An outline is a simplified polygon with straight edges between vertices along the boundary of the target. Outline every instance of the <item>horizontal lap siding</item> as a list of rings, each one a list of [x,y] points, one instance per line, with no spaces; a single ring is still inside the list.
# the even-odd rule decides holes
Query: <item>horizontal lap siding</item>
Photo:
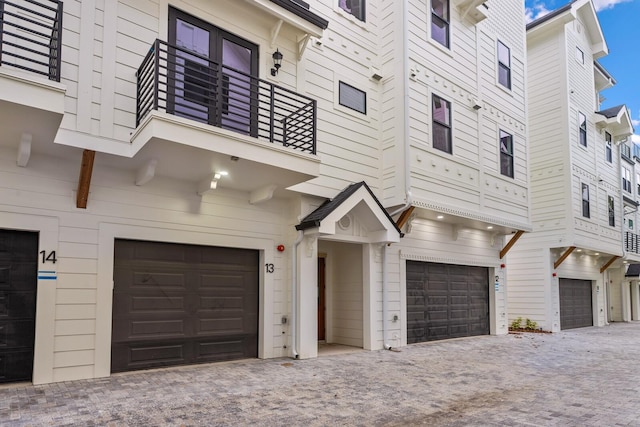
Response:
[[[74,195],[80,158],[64,160],[33,155],[27,169],[15,166],[15,151],[2,149],[0,153],[0,211],[53,216],[59,218],[59,225],[56,269],[58,276],[56,283],[54,352],[54,381],[93,377],[96,322],[98,251],[98,231],[101,224],[105,223],[152,227],[162,230],[205,230],[210,234],[224,236],[242,236],[280,241],[284,230],[283,222],[287,215],[287,205],[275,200],[258,206],[248,205],[248,194],[219,191],[214,197],[195,197],[195,183],[164,180],[158,177],[144,187],[135,186],[133,176],[122,176],[122,171],[103,168],[96,164],[87,210],[76,209]],[[273,261],[278,268],[275,273],[274,320],[289,312],[282,269],[286,269],[286,259],[276,253]],[[279,354],[286,343],[274,340],[274,351]],[[282,325],[274,326],[274,336],[282,340]]]

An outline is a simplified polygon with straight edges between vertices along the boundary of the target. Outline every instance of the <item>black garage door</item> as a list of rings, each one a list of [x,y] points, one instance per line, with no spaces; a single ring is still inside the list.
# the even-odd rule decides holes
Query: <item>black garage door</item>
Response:
[[[407,342],[413,343],[451,338],[489,334],[489,292],[488,271],[487,267],[480,267],[407,261]]]
[[[188,364],[257,357],[258,325],[258,271],[259,255],[257,251],[250,250],[127,240],[116,240],[114,258],[114,286],[111,372],[124,371],[162,366]]]
[[[38,233],[8,230],[0,230],[0,383],[16,381],[28,381],[32,379],[35,326],[36,292],[37,282],[38,256]]]
[[[559,282],[560,298],[560,313],[561,329],[568,329],[593,326],[592,293],[592,286],[591,281],[572,279],[566,279],[562,278]]]

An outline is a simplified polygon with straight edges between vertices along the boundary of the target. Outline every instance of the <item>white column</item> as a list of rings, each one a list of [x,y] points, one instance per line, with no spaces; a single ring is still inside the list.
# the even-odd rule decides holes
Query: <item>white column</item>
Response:
[[[640,298],[639,285],[638,281],[631,281],[631,305],[632,315],[631,320],[640,320]]]
[[[621,307],[622,315],[622,321],[627,322],[631,320],[631,303],[630,286],[628,281],[622,281],[621,286],[622,308]]]
[[[298,336],[297,340],[298,344],[298,353],[300,359],[317,358],[317,310],[318,286],[317,258],[318,254],[317,247],[317,238],[313,237],[305,237],[302,242],[298,247],[299,273],[298,312]]]

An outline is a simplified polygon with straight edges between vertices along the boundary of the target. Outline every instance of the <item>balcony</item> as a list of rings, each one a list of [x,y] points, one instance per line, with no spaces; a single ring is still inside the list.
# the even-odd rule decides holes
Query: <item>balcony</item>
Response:
[[[64,106],[65,86],[60,84],[62,21],[63,4],[59,1],[49,0],[0,0],[0,127],[3,131],[3,142],[11,145],[28,135],[27,140],[49,142],[53,141],[63,116]]]
[[[636,254],[640,254],[640,235],[629,232],[625,232],[625,248],[626,252],[634,253]]]
[[[136,131],[131,141],[136,152],[149,145],[181,144],[202,150],[200,155],[211,156],[211,163],[221,162],[223,158],[241,159],[252,166],[243,166],[243,173],[255,172],[254,176],[235,188],[253,191],[260,182],[269,182],[284,188],[310,179],[319,175],[319,161],[316,155],[316,101],[310,98],[240,71],[215,62],[194,52],[156,40],[137,71],[137,94]]]

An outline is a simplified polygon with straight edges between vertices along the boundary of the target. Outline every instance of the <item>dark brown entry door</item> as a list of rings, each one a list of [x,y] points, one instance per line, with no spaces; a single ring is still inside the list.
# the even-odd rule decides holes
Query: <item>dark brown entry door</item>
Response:
[[[19,381],[32,381],[35,326],[37,277],[38,261],[38,233],[8,230],[0,230],[0,383]]]
[[[407,343],[413,343],[451,338],[489,334],[489,292],[488,271],[486,267],[467,266],[407,261]]]
[[[259,253],[253,250],[125,240],[116,240],[114,258],[114,282],[112,348],[112,372],[163,366],[188,364],[257,357],[259,288],[258,279]]]
[[[318,340],[326,340],[326,292],[325,269],[325,258],[318,258]]]
[[[592,289],[592,282],[587,280],[569,279],[561,278],[559,282],[560,300],[560,311],[561,329],[568,329],[593,326]]]

